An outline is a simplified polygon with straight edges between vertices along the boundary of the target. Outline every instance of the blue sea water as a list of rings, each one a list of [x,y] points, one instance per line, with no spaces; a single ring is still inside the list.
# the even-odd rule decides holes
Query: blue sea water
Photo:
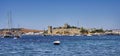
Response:
[[[30,36],[22,36],[22,37],[18,39],[8,38],[0,38],[0,56],[120,56],[120,36],[116,35],[112,35],[98,36],[88,36],[90,37],[86,36],[38,36],[30,35],[32,36],[28,35]],[[60,40],[61,42],[61,44],[59,45],[54,45],[53,42],[54,41],[56,40]]]

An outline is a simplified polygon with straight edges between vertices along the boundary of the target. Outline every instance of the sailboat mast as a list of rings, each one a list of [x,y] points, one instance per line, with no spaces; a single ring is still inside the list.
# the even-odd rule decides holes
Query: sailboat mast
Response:
[[[77,22],[77,27],[79,27],[79,19]]]
[[[10,12],[12,11],[8,12],[8,30],[9,32],[12,27],[12,12]]]

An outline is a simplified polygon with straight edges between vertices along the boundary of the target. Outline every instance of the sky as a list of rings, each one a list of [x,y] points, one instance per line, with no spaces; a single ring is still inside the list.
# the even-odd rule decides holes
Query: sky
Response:
[[[55,27],[62,26],[66,23],[70,24],[69,25],[81,27],[88,28],[95,28],[112,29],[120,29],[120,0],[0,0],[0,29],[5,28],[7,28],[7,22],[8,18],[7,14],[10,10],[12,13],[12,27],[15,28],[19,27],[21,28],[38,29],[40,30],[47,29],[47,26],[51,26]]]

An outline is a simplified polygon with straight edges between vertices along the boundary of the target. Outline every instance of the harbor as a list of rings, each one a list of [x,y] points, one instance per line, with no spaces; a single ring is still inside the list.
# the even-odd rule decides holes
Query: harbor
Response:
[[[0,56],[120,56],[120,0],[0,0]]]

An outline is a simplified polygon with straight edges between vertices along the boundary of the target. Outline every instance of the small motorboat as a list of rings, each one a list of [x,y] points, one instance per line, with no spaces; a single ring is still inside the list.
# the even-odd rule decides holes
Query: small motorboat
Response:
[[[54,41],[53,44],[56,45],[60,45],[60,41]]]
[[[20,36],[16,36],[18,35],[14,36],[14,39],[16,39],[20,38]]]
[[[14,39],[17,39],[15,36]]]
[[[92,36],[92,34],[87,34],[87,36]]]
[[[20,38],[22,36],[18,35],[13,36],[16,38]]]

